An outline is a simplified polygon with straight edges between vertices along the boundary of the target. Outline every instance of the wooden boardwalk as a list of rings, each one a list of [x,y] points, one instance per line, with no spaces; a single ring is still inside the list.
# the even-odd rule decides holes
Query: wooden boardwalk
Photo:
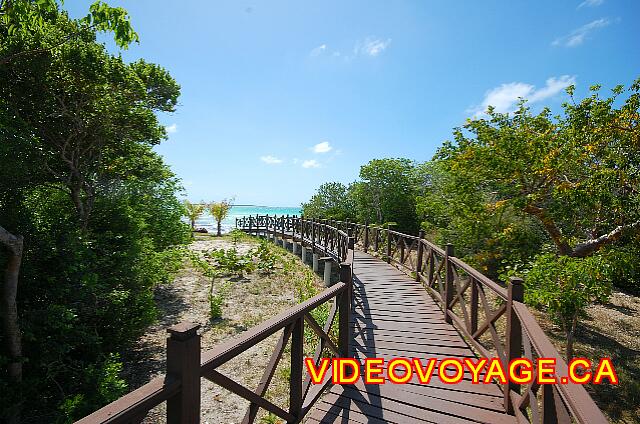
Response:
[[[354,281],[351,327],[353,332],[352,353],[362,364],[365,358],[378,357],[388,360],[399,357],[419,359],[452,357],[459,358],[476,356],[455,328],[444,321],[442,311],[421,285],[394,267],[364,252],[356,251],[353,265]],[[468,378],[456,385],[447,385],[434,378],[429,385],[414,383],[396,385],[389,382],[383,385],[366,385],[361,382],[350,386],[335,385],[316,404],[305,420],[310,423],[466,423],[471,422],[494,423],[515,423],[515,417],[504,412],[503,395],[497,385],[473,385]]]
[[[329,377],[320,385],[312,385],[304,369],[305,328],[319,336],[313,360],[317,365],[321,358],[329,356],[357,358],[362,368],[366,358],[382,358],[386,362],[396,358],[440,359],[449,358],[494,357],[506,364],[517,358],[556,358],[556,375],[567,375],[567,365],[523,302],[524,296],[522,279],[512,278],[506,287],[491,280],[455,256],[451,244],[441,248],[425,239],[422,232],[416,236],[366,224],[267,215],[238,218],[235,226],[250,234],[264,236],[285,246],[290,242],[293,254],[300,254],[306,263],[312,254],[315,269],[324,261],[326,283],[330,280],[332,266],[339,267],[339,281],[315,296],[255,326],[234,338],[201,353],[199,324],[186,322],[167,329],[167,374],[159,377],[84,418],[79,423],[139,424],[153,407],[165,402],[168,424],[200,423],[201,379],[206,379],[249,401],[243,424],[255,423],[259,410],[267,411],[290,424],[307,423],[550,423],[606,424],[607,420],[581,384],[510,383],[501,387],[496,384],[472,384],[468,372],[459,384],[445,384],[438,379],[436,369],[429,384],[420,384],[416,377],[405,384],[368,384],[332,385]],[[219,371],[221,366],[267,338],[279,333],[280,337],[257,387],[247,387]],[[267,395],[270,383],[281,360],[287,361],[290,372],[288,406],[283,407],[273,403]],[[324,323],[318,323],[311,313],[322,305],[330,305],[330,311]]]

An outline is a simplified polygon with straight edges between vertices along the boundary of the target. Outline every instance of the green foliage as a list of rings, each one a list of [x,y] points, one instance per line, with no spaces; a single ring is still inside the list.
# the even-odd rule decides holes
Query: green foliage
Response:
[[[351,195],[355,201],[358,221],[381,224],[392,221],[397,223],[397,230],[410,233],[417,233],[419,226],[416,211],[416,192],[419,180],[415,167],[415,163],[408,159],[375,159],[360,168],[360,181],[353,184],[350,189]]]
[[[557,324],[561,326],[567,336],[567,358],[571,358],[573,352],[572,348],[575,332],[579,318],[584,316],[586,307],[593,302],[604,302],[608,299],[611,290],[610,269],[607,263],[599,255],[586,258],[575,258],[550,254],[541,254],[535,258],[526,274],[525,299],[527,303],[547,311]]]
[[[223,310],[222,309],[229,290],[233,283],[228,281],[220,286],[219,285],[218,289],[214,292],[213,284],[215,280],[213,279],[211,283],[209,296],[208,297],[210,309],[210,319],[212,320],[221,319]]]
[[[240,276],[242,276],[244,272],[250,273],[255,270],[255,264],[250,253],[246,255],[240,255],[235,248],[225,249],[215,249],[206,253],[204,256],[215,261],[217,267],[223,272]]]
[[[335,182],[322,184],[308,202],[302,204],[302,212],[304,216],[327,219],[345,220],[349,219],[353,221],[356,217],[354,199],[350,196],[349,189],[343,184]]]
[[[229,200],[226,199],[219,202],[213,202],[207,205],[207,207],[211,215],[213,216],[217,223],[217,235],[220,236],[221,234],[221,223],[228,215],[232,207],[233,199]]]
[[[127,64],[96,41],[96,31],[112,30],[117,42],[127,43],[134,40],[125,10],[96,3],[90,10],[91,17],[75,21],[62,12],[55,1],[1,1],[0,26],[0,176],[0,224],[12,232],[25,237],[25,250],[20,274],[18,303],[25,361],[23,386],[8,383],[5,374],[0,372],[0,391],[11,396],[0,396],[0,414],[19,400],[30,406],[21,413],[25,421],[43,420],[50,422],[75,420],[121,395],[126,388],[121,380],[118,355],[156,319],[153,291],[157,284],[171,280],[183,261],[183,252],[178,246],[190,240],[189,226],[180,221],[185,211],[177,196],[181,189],[179,182],[152,147],[167,136],[155,113],[174,111],[180,88],[164,68],[141,60]],[[6,264],[6,252],[0,248],[0,268]]]
[[[270,412],[266,415],[264,417],[260,418],[260,423],[263,424],[279,424],[283,422],[278,416]]]
[[[193,204],[186,199],[183,202],[186,213],[186,215],[189,219],[191,224],[191,228],[195,230],[195,223],[197,219],[201,216],[205,209],[205,204]]]
[[[251,251],[250,254],[257,259],[257,268],[260,270],[270,272],[274,270],[276,265],[277,255],[273,250],[272,245],[268,240],[264,239],[260,241],[259,246]]]
[[[230,231],[230,235],[235,246],[237,246],[237,243],[241,240],[246,237],[246,235],[243,231],[236,228],[235,228]]]

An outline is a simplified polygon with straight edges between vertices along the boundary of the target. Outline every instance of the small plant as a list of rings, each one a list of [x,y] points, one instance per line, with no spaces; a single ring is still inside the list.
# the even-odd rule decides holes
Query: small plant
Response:
[[[225,271],[230,274],[235,274],[240,277],[242,277],[244,272],[250,273],[255,269],[255,265],[252,259],[251,255],[240,255],[235,248],[226,249],[221,249],[213,250],[205,254],[206,257],[215,260],[217,266],[221,271]]]
[[[232,230],[231,230],[230,234],[233,242],[235,247],[237,247],[237,244],[245,235],[243,231],[236,228]]]
[[[257,268],[261,270],[269,272],[275,269],[276,261],[276,253],[272,250],[271,245],[267,240],[261,240],[259,246],[251,251],[250,254],[257,259]]]
[[[210,292],[208,297],[210,309],[210,319],[213,320],[218,319],[222,317],[222,307],[224,302],[232,283],[231,282],[227,282],[223,284],[218,288],[216,293],[214,294],[213,286],[215,281],[215,278],[213,278],[210,287]]]
[[[221,224],[223,220],[227,217],[233,205],[233,199],[228,200],[226,199],[219,202],[213,202],[207,205],[207,210],[208,208],[210,214],[213,216],[217,223],[217,237],[221,236]]]
[[[274,414],[270,412],[265,416],[260,419],[260,423],[263,424],[280,424],[284,422],[279,418],[279,417]]]
[[[566,336],[566,350],[567,362],[573,358],[573,349],[576,330],[580,319],[585,316],[587,307],[594,302],[605,302],[609,297],[611,290],[611,282],[608,274],[610,267],[597,256],[585,258],[575,258],[564,256],[558,257],[552,254],[542,254],[535,258],[525,280],[526,287],[525,294],[525,299],[527,303],[547,312],[555,323],[561,326]]]

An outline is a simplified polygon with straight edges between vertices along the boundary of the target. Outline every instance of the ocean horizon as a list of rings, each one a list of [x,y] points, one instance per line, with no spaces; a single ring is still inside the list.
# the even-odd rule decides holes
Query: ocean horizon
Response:
[[[270,206],[248,205],[234,205],[231,209],[228,216],[222,221],[221,225],[222,233],[229,233],[235,226],[235,220],[240,217],[259,214],[257,215],[301,215],[302,211],[300,207],[280,207]],[[196,222],[196,228],[205,228],[210,233],[215,233],[217,229],[217,224],[214,218],[207,212],[204,212]]]

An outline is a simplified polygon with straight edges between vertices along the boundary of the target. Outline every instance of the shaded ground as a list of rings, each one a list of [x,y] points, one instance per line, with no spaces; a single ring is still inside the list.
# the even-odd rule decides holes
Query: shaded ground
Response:
[[[302,293],[322,291],[321,279],[292,254],[271,245],[277,257],[276,271],[270,273],[256,272],[241,278],[219,278],[214,283],[214,291],[228,281],[232,282],[224,301],[222,319],[209,320],[209,305],[208,298],[210,279],[205,277],[187,261],[184,268],[172,283],[159,286],[156,290],[156,300],[160,311],[159,319],[135,345],[124,361],[124,376],[130,383],[131,390],[137,388],[156,376],[165,372],[165,358],[166,328],[183,321],[192,321],[202,325],[202,348],[206,350],[285,310],[300,301]],[[202,383],[201,415],[203,423],[232,423],[241,422],[249,403],[203,378]],[[250,388],[256,387],[280,334],[276,334],[253,347],[220,368],[221,372]],[[267,395],[277,404],[286,409],[288,401],[289,353],[286,349]],[[230,236],[216,237],[199,235],[189,247],[192,251],[201,253],[213,249],[234,247]],[[245,253],[257,245],[257,240],[245,236],[236,246],[239,253]],[[164,422],[164,404],[149,413],[145,422]],[[263,415],[259,421],[273,422]]]

